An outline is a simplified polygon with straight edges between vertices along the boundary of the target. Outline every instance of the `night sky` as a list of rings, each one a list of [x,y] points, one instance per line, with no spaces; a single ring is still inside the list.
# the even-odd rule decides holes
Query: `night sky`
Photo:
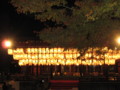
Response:
[[[36,34],[33,33],[34,30],[38,30],[42,27],[40,23],[38,22],[40,21],[35,21],[33,16],[29,15],[19,14],[18,15],[15,9],[12,5],[8,3],[8,0],[1,0],[0,5],[0,32],[1,30],[0,35],[0,39],[9,38],[11,38],[17,40],[29,40],[35,38],[36,38]]]
[[[15,9],[12,5],[8,3],[8,0],[1,0],[0,5],[0,42],[5,39],[8,38],[6,39],[11,39],[15,41],[20,41],[33,40],[37,38],[38,40],[38,37],[32,32],[35,30],[40,30],[42,26],[40,22],[39,21],[35,21],[33,16],[27,15],[29,16],[22,14],[17,14],[16,10]],[[0,46],[0,72],[4,71],[9,72],[9,70],[13,70],[13,72],[15,68],[16,69],[16,67],[14,67],[14,65],[10,62],[13,61],[12,56],[8,56],[7,51]]]

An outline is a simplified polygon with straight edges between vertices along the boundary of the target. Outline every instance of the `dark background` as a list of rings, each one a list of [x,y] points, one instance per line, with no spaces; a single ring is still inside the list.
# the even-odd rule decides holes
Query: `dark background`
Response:
[[[36,37],[36,34],[33,33],[34,30],[39,30],[42,26],[39,21],[35,21],[33,16],[30,15],[18,14],[17,15],[16,8],[14,8],[9,2],[11,1],[7,0],[1,0],[0,5],[0,39],[3,40],[5,38],[11,38],[17,40],[15,39],[19,40],[23,40],[27,39],[25,40],[30,39]]]
[[[0,73],[7,72],[5,73],[11,72],[15,72],[19,70],[16,68],[20,68],[18,67],[16,62],[14,62],[13,58],[7,54],[7,49],[2,48],[1,46],[1,42],[5,39],[11,39],[15,41],[19,41],[32,40],[36,38],[36,34],[32,32],[34,32],[34,30],[40,30],[42,26],[40,22],[39,21],[35,21],[33,16],[29,15],[19,14],[17,13],[15,8],[10,4],[8,0],[1,0],[0,3]]]

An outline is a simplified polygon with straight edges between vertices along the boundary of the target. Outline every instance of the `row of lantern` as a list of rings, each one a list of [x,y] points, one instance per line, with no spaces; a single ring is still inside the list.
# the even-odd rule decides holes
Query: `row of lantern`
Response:
[[[75,59],[79,56],[81,55],[78,53],[76,54],[14,54],[13,57],[15,60],[28,59],[34,59],[32,60],[41,59]]]
[[[23,66],[28,65],[70,65],[73,64],[78,65],[82,62],[79,60],[51,60],[53,59],[49,60],[43,60],[45,59],[41,60],[19,60],[19,65]]]
[[[17,60],[26,59],[38,60],[43,59],[78,59],[76,58],[80,56],[80,54],[14,54],[13,57],[13,59]],[[115,54],[111,56],[111,55],[108,54],[107,56],[107,54],[103,56],[95,56],[94,54],[93,58],[91,57],[93,56],[88,56],[90,57],[86,56],[82,59],[88,60],[92,59],[100,60],[105,60],[103,59],[108,60],[115,59],[113,60],[120,58],[120,55],[119,54]]]
[[[116,53],[110,54],[112,53],[107,53],[103,55],[96,55],[95,53],[91,54],[93,53],[86,53],[84,57],[86,59],[88,59],[92,57],[98,59],[98,60],[103,59],[116,59],[120,58],[120,53]]]
[[[11,55],[15,53],[18,54],[26,53],[28,54],[32,54],[35,53],[33,54],[40,53],[45,53],[43,54],[48,53],[78,53],[80,52],[76,49],[69,49],[65,50],[64,48],[19,48],[15,49],[14,50],[12,49],[8,49],[8,54],[12,54]]]
[[[9,55],[13,55],[13,57],[15,60],[19,60],[19,65],[33,65],[31,64],[37,65],[35,64],[39,65],[43,65],[41,64],[48,65],[54,64],[57,65],[61,64],[64,65],[69,65],[73,64],[78,65],[82,64],[85,65],[99,65],[108,64],[112,65],[115,64],[115,60],[119,58],[120,58],[120,51],[118,50],[107,50],[109,51],[104,54],[105,55],[100,54],[102,55],[97,55],[96,50],[98,49],[94,49],[92,53],[91,50],[91,48],[87,50],[84,56],[84,57],[79,60],[77,60],[80,55],[79,51],[76,49],[70,49],[64,50],[64,48],[17,48],[15,49],[8,49],[8,53]],[[85,60],[80,60],[83,59]],[[59,60],[60,62],[57,61]]]
[[[80,52],[76,49],[71,48],[71,49],[57,48],[15,48],[17,49],[12,50],[14,49],[8,49],[8,53],[10,54],[17,53],[17,54],[21,53],[19,54],[24,53],[32,53],[30,54],[37,53],[64,53],[62,52],[67,53],[78,53]],[[120,50],[119,50],[105,49],[104,51],[104,47],[102,50],[102,51],[113,54],[114,53],[119,53],[120,55]],[[94,52],[94,54],[97,50],[101,50],[98,48],[93,48],[95,49],[90,48],[85,52],[89,53]],[[106,48],[106,47],[105,46],[105,48]]]
[[[62,53],[64,54],[14,54],[13,57],[15,60],[28,59],[32,59],[34,60],[39,59],[37,60],[42,59],[75,59],[81,55],[79,53],[75,54],[66,54]],[[111,55],[108,53],[104,55],[99,56],[101,55],[92,55],[94,56],[90,55],[86,55],[86,53],[84,59],[86,60],[93,59],[91,58],[99,60],[105,59],[109,60],[112,59],[116,59],[120,58],[120,55],[119,54],[115,54]]]
[[[99,60],[88,60],[84,61],[75,59],[73,60],[74,59],[66,60],[51,60],[53,59],[49,60],[44,60],[46,59],[40,60],[35,60],[29,59],[31,60],[26,59],[28,60],[19,60],[19,64],[20,66],[33,65],[102,65],[106,63],[106,64],[110,65],[114,65],[115,64],[115,60],[104,60],[106,61],[102,60],[97,61]]]

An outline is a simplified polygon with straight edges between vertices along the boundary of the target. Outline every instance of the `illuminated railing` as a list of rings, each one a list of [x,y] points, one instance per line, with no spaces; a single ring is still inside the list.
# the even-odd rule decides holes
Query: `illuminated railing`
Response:
[[[115,64],[115,60],[120,58],[120,50],[115,50],[107,49],[106,47],[100,50],[104,53],[101,54],[97,53],[98,49],[99,48],[93,48],[95,49],[90,48],[88,49],[84,55],[85,56],[82,56],[79,51],[80,50],[74,49],[67,49],[67,50],[63,48],[20,48],[12,49],[8,49],[8,53],[9,55],[13,55],[13,59],[15,60],[19,60],[19,65],[23,66],[28,65],[82,65],[80,64],[85,65],[102,65],[104,64],[113,65]],[[80,56],[82,57],[81,58],[77,58],[79,57],[80,57]]]

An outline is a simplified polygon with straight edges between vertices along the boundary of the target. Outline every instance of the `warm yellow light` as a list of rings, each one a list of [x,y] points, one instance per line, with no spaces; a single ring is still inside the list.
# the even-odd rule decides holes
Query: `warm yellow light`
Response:
[[[117,39],[117,43],[120,44],[120,37],[118,38]]]
[[[8,49],[8,53],[9,55],[13,55],[13,50],[12,49]]]
[[[82,65],[80,64],[85,65],[102,65],[104,64],[113,65],[115,64],[115,60],[119,58],[120,58],[119,53],[120,55],[120,50],[119,50],[113,51],[115,50],[109,49],[108,51],[105,55],[100,56],[96,54],[95,50],[97,50],[96,48],[93,53],[87,51],[85,55],[84,60],[81,60],[81,57],[79,60],[76,58],[80,56],[80,53],[77,51],[73,49],[70,49],[66,51],[64,51],[64,48],[46,48],[48,49],[44,48],[17,48],[15,49],[8,49],[8,53],[12,55],[13,55],[13,59],[17,60],[19,61],[19,65],[28,65],[26,64],[30,65],[34,64],[35,65],[61,65],[59,64],[64,65]],[[91,58],[93,54],[94,57],[91,60]],[[105,60],[101,60],[104,58],[102,57],[105,57]]]
[[[5,44],[8,48],[9,47],[11,46],[11,42],[10,41],[6,41]]]

